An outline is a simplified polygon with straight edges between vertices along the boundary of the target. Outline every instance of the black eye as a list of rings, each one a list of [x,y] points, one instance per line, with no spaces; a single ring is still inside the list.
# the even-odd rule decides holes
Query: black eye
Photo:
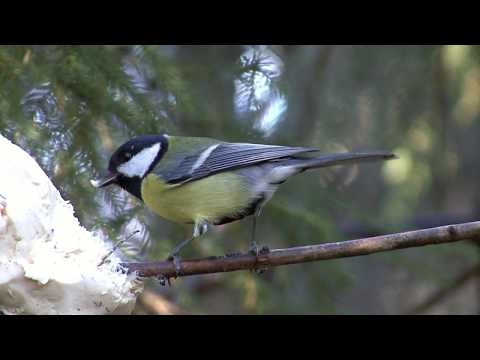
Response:
[[[125,153],[124,157],[125,155],[125,159],[130,159],[132,155],[130,154],[132,153]]]

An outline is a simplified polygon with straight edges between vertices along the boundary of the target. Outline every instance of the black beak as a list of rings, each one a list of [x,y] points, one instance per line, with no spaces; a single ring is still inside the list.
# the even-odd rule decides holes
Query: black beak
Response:
[[[112,184],[115,183],[118,177],[118,174],[109,172],[103,178],[99,180],[92,180],[90,181],[93,186],[97,188],[99,188],[107,186]]]

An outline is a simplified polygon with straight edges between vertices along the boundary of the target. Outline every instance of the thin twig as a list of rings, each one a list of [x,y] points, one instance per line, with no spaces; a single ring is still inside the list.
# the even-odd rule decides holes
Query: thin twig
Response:
[[[423,313],[432,307],[440,303],[445,300],[448,296],[452,294],[458,290],[470,280],[480,276],[480,265],[476,265],[463,273],[454,280],[452,281],[451,285],[445,288],[438,290],[428,297],[425,301],[420,304],[416,306],[411,310],[406,313],[411,315]]]
[[[228,257],[224,256],[180,261],[180,276],[186,276],[213,273],[228,272],[248,269],[252,270],[290,264],[310,262],[337,258],[358,256],[399,249],[452,242],[476,238],[480,237],[480,221],[462,224],[445,226],[433,228],[348,241],[273,250],[261,253],[257,256],[246,253]],[[175,265],[167,260],[158,262],[128,263],[121,264],[129,272],[137,272],[140,277],[163,277],[170,278],[176,276]]]
[[[141,231],[137,230],[136,231],[129,235],[129,237],[125,239],[118,241],[108,253],[103,257],[101,261],[97,266],[98,267],[99,267],[104,264],[108,257],[110,257],[118,248],[121,245],[132,237],[139,232]]]

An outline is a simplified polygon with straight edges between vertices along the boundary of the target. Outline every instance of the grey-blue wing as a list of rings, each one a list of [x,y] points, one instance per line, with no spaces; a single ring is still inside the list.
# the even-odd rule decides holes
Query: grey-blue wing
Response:
[[[166,180],[169,183],[178,183],[187,182],[200,179],[211,175],[217,173],[240,168],[254,165],[263,162],[289,157],[303,153],[319,151],[317,148],[293,147],[240,143],[220,143],[222,144],[213,145],[193,155],[185,157],[179,164],[168,173]]]

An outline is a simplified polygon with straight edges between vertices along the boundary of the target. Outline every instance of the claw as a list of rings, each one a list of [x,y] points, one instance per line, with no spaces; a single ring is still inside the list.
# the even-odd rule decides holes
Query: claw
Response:
[[[259,254],[261,255],[265,255],[271,252],[270,251],[270,250],[268,246],[264,246],[260,249]]]
[[[248,252],[251,254],[255,256],[257,256],[259,255],[259,251],[258,246],[256,242],[252,242],[249,247]]]
[[[161,286],[166,286],[166,284],[167,282],[170,287],[171,285],[170,278],[168,278],[162,274],[163,275],[160,275],[156,278],[158,279]]]
[[[250,245],[248,252],[253,255],[256,256],[269,254],[270,250],[268,246],[262,246],[262,248],[260,250],[256,242],[252,242]]]
[[[264,273],[269,269],[266,268],[255,268],[253,271],[258,275],[262,275]]]

